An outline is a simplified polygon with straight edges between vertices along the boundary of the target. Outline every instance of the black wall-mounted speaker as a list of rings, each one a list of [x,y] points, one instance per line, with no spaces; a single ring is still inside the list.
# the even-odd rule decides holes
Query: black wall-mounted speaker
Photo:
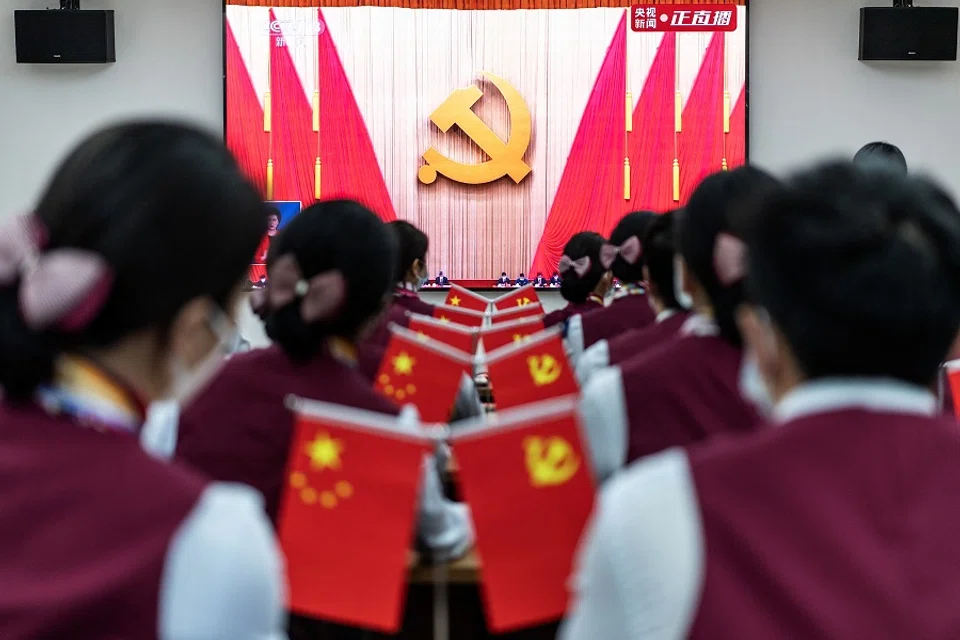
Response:
[[[15,22],[17,63],[107,63],[116,61],[114,10],[18,10],[14,12]]]
[[[958,30],[958,19],[960,12],[956,7],[869,7],[860,9],[860,27],[859,60],[907,60],[957,61]]]

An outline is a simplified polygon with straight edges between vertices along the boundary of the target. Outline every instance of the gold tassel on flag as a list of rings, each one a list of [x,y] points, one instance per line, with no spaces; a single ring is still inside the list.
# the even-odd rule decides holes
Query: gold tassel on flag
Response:
[[[272,159],[269,159],[267,164],[266,183],[266,200],[273,200],[274,186],[274,163]]]
[[[313,93],[312,109],[313,113],[313,132],[320,132],[320,95],[318,90]]]
[[[633,128],[633,119],[632,114],[633,108],[632,92],[627,91],[626,96],[626,132],[632,132]]]
[[[624,162],[624,200],[630,200],[631,196],[631,175],[630,162],[628,157],[625,157]]]
[[[676,203],[680,201],[680,165],[679,161],[676,157],[673,162],[673,199]]]
[[[318,156],[315,163],[315,198],[320,201],[322,192],[321,187],[321,177],[322,169],[321,160],[319,156]]]
[[[727,159],[723,156],[722,161],[721,170],[724,171],[728,171],[728,166]]]
[[[682,132],[682,96],[679,90],[675,94],[675,131],[678,133]]]
[[[730,133],[730,127],[731,105],[730,94],[728,91],[724,91],[723,96],[723,133]]]
[[[271,132],[272,128],[272,113],[271,92],[267,91],[264,95],[264,132]]]

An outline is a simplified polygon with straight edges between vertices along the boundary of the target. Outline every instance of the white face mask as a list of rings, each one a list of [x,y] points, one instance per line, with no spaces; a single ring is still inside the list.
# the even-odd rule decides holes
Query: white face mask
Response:
[[[217,374],[229,355],[239,350],[242,341],[234,323],[226,314],[219,310],[210,318],[209,327],[218,339],[217,345],[200,363],[191,369],[187,368],[176,356],[171,363],[171,371],[172,385],[169,399],[178,403],[182,408],[188,405],[208,384]]]
[[[683,288],[684,264],[682,258],[675,256],[674,261],[674,280],[675,296],[682,309],[689,310],[693,308],[693,300]]]

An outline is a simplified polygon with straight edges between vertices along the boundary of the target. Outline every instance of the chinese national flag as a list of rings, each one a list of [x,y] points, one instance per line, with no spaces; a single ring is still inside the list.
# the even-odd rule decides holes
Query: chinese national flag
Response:
[[[479,312],[483,313],[487,311],[489,304],[488,299],[465,288],[456,284],[452,284],[444,303],[445,305]]]
[[[535,289],[533,285],[526,285],[501,296],[493,300],[492,304],[497,311],[503,311],[532,304],[539,304],[540,302]]]
[[[407,328],[417,334],[421,340],[435,340],[468,354],[475,354],[478,340],[478,333],[476,329],[451,322],[442,322],[429,316],[414,314],[409,317]]]
[[[502,348],[487,355],[486,360],[495,402],[499,410],[580,392],[574,372],[567,359],[559,328],[555,328]]]
[[[391,330],[392,335],[375,379],[375,389],[399,404],[409,403],[417,407],[423,422],[447,422],[461,384],[463,374],[471,372],[472,362],[471,356],[433,340],[424,340],[415,332],[392,325]]]
[[[459,479],[465,501],[470,505],[477,537],[477,550],[482,562],[482,587],[489,626],[495,634],[560,619],[567,609],[568,597],[567,584],[578,543],[593,506],[596,487],[581,434],[574,395],[513,411],[499,412],[493,426],[468,426],[454,434],[451,445],[459,467]]]
[[[531,317],[543,317],[544,313],[541,303],[533,303],[522,306],[515,307],[502,311],[494,311],[490,316],[492,324],[497,324],[505,322],[511,322],[519,319]]]
[[[501,323],[484,328],[480,330],[480,337],[482,338],[485,352],[490,353],[500,348],[523,340],[534,334],[544,330],[543,319],[537,316],[532,318],[525,318],[511,322]]]
[[[423,457],[430,451],[430,441],[408,429],[404,430],[396,418],[329,404],[299,400],[278,519],[278,536],[286,558],[290,610],[303,615],[391,633],[400,631],[409,549],[413,533]]]
[[[442,322],[450,322],[459,324],[464,326],[478,328],[482,326],[484,322],[485,314],[481,312],[444,305],[435,305],[433,316]]]

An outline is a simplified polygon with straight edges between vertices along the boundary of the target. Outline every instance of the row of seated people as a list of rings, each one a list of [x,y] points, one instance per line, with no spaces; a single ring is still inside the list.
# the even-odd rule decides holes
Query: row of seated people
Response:
[[[585,231],[569,240],[558,265],[567,306],[543,319],[565,331],[568,350],[582,380],[582,419],[593,470],[606,483],[575,569],[573,606],[560,633],[564,639],[851,637],[956,638],[956,538],[960,531],[952,488],[960,478],[960,440],[955,421],[938,418],[932,386],[960,328],[960,211],[937,186],[881,167],[839,164],[817,167],[782,183],[752,167],[709,176],[678,213],[627,215],[607,239]],[[426,236],[401,222],[388,227],[358,203],[334,200],[309,207],[270,242],[269,283],[254,298],[274,345],[233,356],[238,334],[233,317],[251,255],[267,229],[263,204],[219,140],[178,124],[135,123],[112,127],[83,142],[63,163],[33,213],[0,228],[0,382],[5,390],[0,413],[0,637],[5,640],[135,638],[220,639],[362,637],[349,630],[284,611],[284,568],[273,534],[294,424],[286,399],[292,394],[416,422],[416,416],[375,392],[362,362],[386,316],[401,319],[424,304],[416,295],[427,257]],[[443,495],[440,474],[446,452],[441,444],[423,463],[416,543],[440,562],[466,554],[474,536],[469,507]],[[174,461],[160,460],[142,450],[137,439],[150,403],[171,397],[178,405]],[[171,282],[160,272],[179,255],[193,255],[194,279]],[[614,275],[624,286],[606,305]],[[476,393],[465,376],[461,394]]]

